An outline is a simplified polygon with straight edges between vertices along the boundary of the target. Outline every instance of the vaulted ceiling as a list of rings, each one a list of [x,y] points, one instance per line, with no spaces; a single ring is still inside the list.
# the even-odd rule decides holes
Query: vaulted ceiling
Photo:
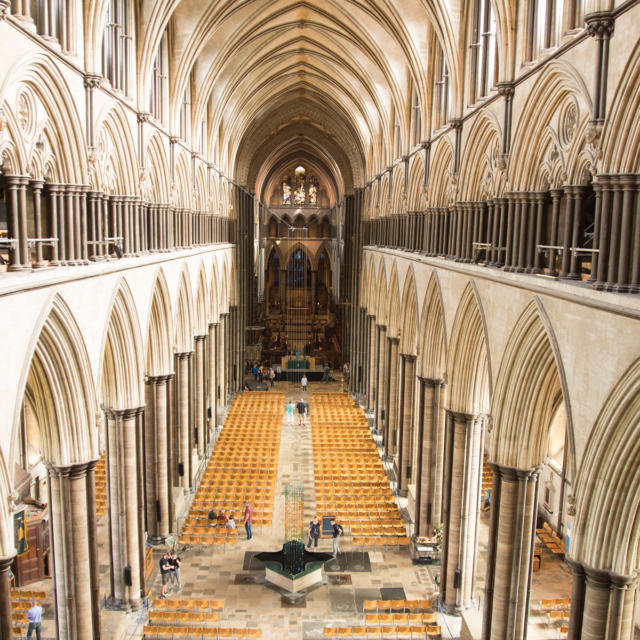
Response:
[[[427,99],[428,38],[434,34],[447,52],[452,30],[452,19],[460,10],[440,6],[436,0],[324,0],[317,2],[295,0],[148,0],[142,4],[138,35],[141,78],[148,78],[154,52],[166,28],[170,37],[171,119],[175,125],[184,89],[192,82],[192,123],[200,122],[206,114],[210,123],[207,147],[212,160],[237,182],[260,194],[279,167],[295,158],[310,165],[330,180],[330,190],[336,201],[393,161],[389,148],[395,123],[404,131],[409,129],[411,91],[417,92],[424,112]],[[140,95],[147,95],[146,87],[141,87]]]

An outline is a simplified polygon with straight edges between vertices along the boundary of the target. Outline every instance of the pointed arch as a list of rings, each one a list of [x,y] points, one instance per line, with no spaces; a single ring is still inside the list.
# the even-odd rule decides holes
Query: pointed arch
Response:
[[[68,465],[97,458],[97,431],[95,425],[98,406],[95,394],[95,387],[87,350],[79,328],[68,306],[60,296],[56,295],[52,300],[30,358],[30,363],[23,395],[32,408],[40,429],[43,458],[47,461],[59,465]],[[19,424],[22,402],[14,412],[13,428],[15,434]]]
[[[427,287],[422,308],[418,349],[419,355],[418,374],[423,377],[435,380],[444,380],[446,373],[446,336],[442,298],[439,282],[435,270],[431,276]]]
[[[405,277],[401,308],[402,315],[400,337],[400,353],[414,356],[417,352],[417,340],[419,320],[415,278],[413,267],[410,266]]]
[[[144,358],[141,347],[143,343],[139,324],[132,293],[125,279],[122,279],[114,294],[104,341],[101,370],[100,393],[101,404],[112,409],[123,409],[136,408],[144,404],[143,383]]]
[[[635,575],[639,568],[640,512],[640,359],[637,359],[622,376],[609,396],[601,411],[591,432],[576,480],[575,493],[577,497],[573,558],[590,566],[624,575]]]
[[[215,323],[219,321],[220,307],[220,299],[219,278],[217,264],[214,258],[212,266],[212,270],[210,286],[210,292],[209,299],[210,303],[209,314],[209,323]]]
[[[436,145],[432,155],[430,172],[427,189],[428,206],[446,206],[452,203],[453,199],[451,195],[451,183],[453,172],[453,148],[447,136],[443,136]]]
[[[567,431],[569,438],[569,476],[574,478],[574,442],[569,397],[563,366],[551,326],[537,297],[525,307],[510,334],[498,373],[493,400],[494,429],[492,440],[492,460],[506,466],[524,469],[530,469],[541,465],[547,457],[550,432],[553,417],[560,405],[564,402],[567,418]]]
[[[166,280],[163,271],[159,268],[154,287],[154,291],[151,302],[151,309],[149,317],[146,364],[146,374],[152,376],[163,375],[169,373],[173,370],[172,349],[172,339],[173,333],[170,297]]]
[[[420,152],[413,155],[410,160],[409,177],[407,191],[407,209],[410,211],[419,211],[422,207],[422,201],[425,173],[425,162],[423,158],[424,152]]]
[[[175,336],[174,340],[175,348],[179,353],[186,353],[193,350],[194,321],[192,289],[188,270],[185,264],[181,274],[176,312],[176,316],[174,322],[175,332]]]
[[[0,554],[5,557],[9,557],[15,553],[14,536],[13,515],[9,509],[10,504],[8,500],[3,500],[0,509]],[[0,449],[0,496],[10,496],[12,485],[10,482],[4,457]]]
[[[478,295],[473,283],[469,283],[463,293],[456,314],[452,330],[450,348],[447,359],[447,368],[449,383],[449,409],[468,414],[488,414],[491,396],[489,359],[485,324]]]
[[[151,186],[151,197],[153,202],[158,203],[168,204],[170,199],[168,187],[170,183],[170,176],[167,158],[167,154],[161,136],[156,131],[146,144],[146,164],[149,174]]]

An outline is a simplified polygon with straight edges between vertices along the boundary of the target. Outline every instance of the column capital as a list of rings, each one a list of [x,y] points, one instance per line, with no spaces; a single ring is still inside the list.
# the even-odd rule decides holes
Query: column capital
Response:
[[[436,387],[445,384],[444,380],[439,378],[430,378],[422,376],[417,376],[418,380],[428,386],[432,387]]]
[[[218,322],[212,322],[208,324],[208,328],[210,329],[212,328],[216,328],[220,326],[220,323]]]
[[[500,95],[508,99],[512,98],[513,94],[514,94],[515,86],[514,82],[510,81],[502,81],[498,82],[496,86],[499,94]]]
[[[611,11],[600,11],[591,13],[585,16],[585,22],[587,26],[587,31],[592,37],[606,39],[610,38],[613,33],[615,24],[615,19]]]
[[[196,342],[201,341],[205,341],[208,336],[206,335],[208,334],[197,334],[199,335],[194,335],[194,339]]]
[[[413,354],[407,354],[401,353],[400,356],[402,358],[405,360],[410,361],[415,361],[417,360],[417,356]]]
[[[509,482],[514,482],[531,478],[537,478],[543,467],[535,467],[527,469],[522,469],[501,464],[494,461],[489,461],[489,464],[496,475],[497,474],[503,479]]]
[[[14,548],[13,552],[6,556],[0,556],[0,573],[3,573],[9,570],[10,566],[14,560],[17,554],[16,550]]]
[[[99,88],[102,82],[102,76],[97,74],[89,73],[85,74],[83,79],[84,81],[84,88],[93,90],[91,89]]]
[[[60,465],[53,463],[47,463],[46,465],[50,472],[52,472],[61,477],[68,477],[72,479],[78,479],[86,476],[88,471],[94,468],[99,459],[92,459],[87,461],[79,463],[75,463],[64,465]]]
[[[376,316],[375,314],[367,314],[367,318],[371,320],[371,319],[375,320]]]
[[[399,344],[400,340],[400,338],[396,336],[395,337],[391,336],[387,336],[387,340],[392,344]]]
[[[114,418],[120,418],[126,420],[134,418],[141,414],[144,410],[144,406],[139,406],[141,407],[118,409],[107,407],[103,410],[109,415]]]
[[[146,382],[150,384],[162,384],[172,379],[175,374],[172,371],[171,373],[156,375],[150,375],[146,376]]]
[[[186,352],[179,352],[175,353],[176,357],[181,360],[185,360],[190,358],[193,352],[194,351],[188,351]]]
[[[462,422],[472,422],[478,419],[482,419],[487,418],[487,414],[481,413],[468,413],[447,409],[446,412],[453,417],[455,421]]]
[[[377,328],[382,331],[386,331],[387,329],[387,325],[383,324],[376,324]]]

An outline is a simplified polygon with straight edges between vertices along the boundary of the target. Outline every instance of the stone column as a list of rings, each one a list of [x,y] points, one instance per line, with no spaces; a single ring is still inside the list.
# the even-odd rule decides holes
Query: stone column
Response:
[[[413,428],[413,414],[415,379],[416,356],[408,354],[400,354],[402,370],[400,393],[400,405],[398,430],[397,464],[396,468],[397,488],[400,496],[408,496],[408,485],[411,477]]]
[[[510,638],[521,640],[526,639],[529,607],[532,565],[535,536],[539,469],[520,470],[492,463],[493,475],[492,502],[485,588],[485,602],[482,637],[487,640]]]
[[[164,541],[170,531],[169,520],[169,461],[168,444],[169,422],[169,383],[174,374],[147,377],[145,420],[145,451],[147,528],[150,540],[153,544],[158,544]]]
[[[176,353],[176,393],[178,424],[178,439],[177,456],[179,468],[179,474],[181,475],[180,486],[184,489],[185,493],[189,490],[191,483],[191,474],[190,469],[191,453],[189,443],[190,415],[190,396],[189,392],[190,384],[190,365],[191,357],[193,352]]]
[[[446,416],[444,462],[443,521],[443,541],[441,583],[443,607],[445,611],[457,614],[473,605],[476,557],[483,442],[483,417],[448,411]]]
[[[228,314],[220,314],[220,324],[218,330],[218,337],[219,341],[218,346],[218,398],[219,406],[226,406],[226,367],[226,359],[225,326],[227,323]]]
[[[418,446],[418,462],[416,488],[416,502],[415,533],[420,536],[432,536],[433,528],[441,524],[441,502],[444,436],[442,408],[442,396],[444,385],[441,380],[420,378],[420,402]]]
[[[388,375],[386,383],[387,395],[386,403],[387,411],[385,426],[385,434],[383,439],[383,443],[385,456],[389,457],[395,453],[397,416],[398,376],[399,360],[398,356],[399,338],[395,337],[387,337],[389,352],[389,360]]]
[[[206,335],[198,335],[194,337],[195,343],[195,421],[197,448],[199,458],[203,458],[205,454],[206,406],[205,383],[205,361]]]
[[[34,220],[35,226],[35,238],[43,238],[42,227],[42,192],[44,184],[44,181],[32,180],[31,184],[33,196]],[[41,268],[47,266],[43,259],[43,246],[41,242],[36,243],[36,260],[33,268]]]
[[[0,557],[0,638],[10,639],[13,637],[11,595],[10,590],[9,569],[16,555],[14,550],[12,555]]]
[[[50,531],[53,555],[54,594],[58,637],[76,640],[92,640],[100,637],[99,612],[99,587],[98,582],[95,516],[94,461],[64,466],[48,465],[51,510]]]
[[[144,591],[144,575],[139,568],[143,565],[143,548],[140,541],[141,520],[142,516],[138,484],[139,472],[143,465],[138,419],[142,412],[142,408],[123,409],[108,409],[106,413],[107,423],[107,449],[109,496],[110,534],[112,556],[111,577],[112,592],[109,598],[109,606],[119,609],[130,610],[139,609],[142,605],[141,595]]]
[[[385,380],[387,368],[387,364],[388,352],[386,336],[386,325],[377,325],[377,347],[378,359],[377,357],[378,368],[376,372],[375,381],[376,388],[375,395],[375,423],[377,431],[382,431],[383,424],[386,423],[386,414],[385,407],[386,394],[384,391],[386,388]]]
[[[8,271],[20,271],[30,268],[28,257],[27,232],[26,189],[28,178],[20,176],[5,176],[5,183],[8,194],[7,200],[8,208],[7,214],[8,234],[9,238],[16,240],[16,244],[9,250],[9,262]]]
[[[375,321],[375,315],[368,316],[370,326],[369,333],[370,337],[369,354],[369,369],[367,394],[367,398],[366,402],[367,410],[371,411],[375,408],[376,398],[377,371],[380,365],[379,364],[380,359],[379,354],[379,332],[376,328]]]

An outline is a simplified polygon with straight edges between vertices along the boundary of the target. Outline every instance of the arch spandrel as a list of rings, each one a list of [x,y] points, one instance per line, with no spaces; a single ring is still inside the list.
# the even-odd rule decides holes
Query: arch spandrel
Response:
[[[640,359],[637,359],[621,377],[610,394],[599,415],[589,438],[584,456],[578,469],[574,493],[576,500],[575,528],[573,532],[571,554],[572,558],[589,566],[623,575],[634,575],[640,570],[638,541],[640,537]]]
[[[457,309],[453,325],[446,365],[449,385],[449,409],[468,414],[488,414],[490,409],[491,389],[490,364],[489,359],[485,323],[477,291],[473,283],[469,283],[464,290]]]
[[[567,473],[568,478],[575,478],[575,448],[571,407],[563,365],[555,337],[549,320],[540,301],[536,299],[527,304],[516,322],[507,342],[499,368],[492,401],[492,412],[494,419],[494,428],[492,440],[491,460],[505,466],[523,469],[530,469],[541,465],[546,461],[552,419],[560,404],[564,404],[567,421],[567,432],[569,447]]]
[[[204,262],[201,261],[198,277],[195,308],[194,319],[194,333],[197,335],[203,335],[207,333],[207,311],[209,307],[208,290],[206,272]]]
[[[436,206],[440,207],[447,206],[453,203],[455,199],[455,184],[453,181],[453,161],[454,155],[452,143],[445,134],[436,144],[432,149],[429,178],[427,188],[427,206],[431,207]]]

